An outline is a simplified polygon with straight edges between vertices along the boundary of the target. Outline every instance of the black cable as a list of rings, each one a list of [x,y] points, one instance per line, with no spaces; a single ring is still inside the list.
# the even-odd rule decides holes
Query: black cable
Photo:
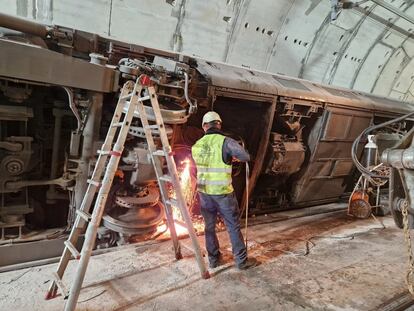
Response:
[[[374,130],[388,126],[394,123],[402,121],[414,115],[414,111],[407,114],[397,118],[384,122],[380,124],[371,126],[367,128],[354,140],[351,151],[351,155],[353,162],[357,168],[360,173],[366,176],[373,178],[380,178],[385,179],[389,177],[374,174],[361,164],[358,159],[356,153],[357,155],[357,149],[361,139],[364,136],[368,133]]]

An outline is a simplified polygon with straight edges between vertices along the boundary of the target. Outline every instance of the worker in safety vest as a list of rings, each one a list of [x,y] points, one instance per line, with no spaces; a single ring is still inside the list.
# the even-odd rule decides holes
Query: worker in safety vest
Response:
[[[234,259],[238,268],[243,270],[256,265],[256,259],[247,259],[247,251],[240,228],[239,213],[239,208],[232,184],[232,161],[237,161],[246,162],[250,160],[250,156],[242,146],[232,138],[224,136],[221,130],[222,121],[218,113],[211,111],[205,114],[203,118],[202,125],[205,134],[202,138],[198,140],[192,148],[192,155],[196,164],[197,172],[197,188],[199,195],[201,211],[205,224],[205,236],[210,268],[214,268],[222,264],[221,255],[219,248],[219,244],[215,229],[218,213],[223,218],[231,241]]]

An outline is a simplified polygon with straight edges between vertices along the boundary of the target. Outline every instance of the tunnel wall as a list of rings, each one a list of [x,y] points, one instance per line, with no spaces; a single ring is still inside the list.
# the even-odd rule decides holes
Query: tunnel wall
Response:
[[[146,46],[173,51],[257,69],[373,93],[402,100],[413,101],[414,85],[414,52],[413,33],[414,25],[370,1],[366,2],[360,7],[348,10],[343,10],[336,21],[330,21],[330,0],[263,0],[256,2],[249,0],[153,0],[149,1],[139,0],[1,0],[0,11],[41,21],[79,29]],[[414,17],[414,1],[388,0],[387,2],[408,15]]]

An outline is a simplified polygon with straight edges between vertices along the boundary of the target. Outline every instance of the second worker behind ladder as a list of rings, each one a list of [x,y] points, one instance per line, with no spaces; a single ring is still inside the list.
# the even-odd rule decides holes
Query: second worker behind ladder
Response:
[[[218,113],[210,111],[203,116],[202,126],[205,134],[202,138],[198,140],[192,148],[192,156],[195,162],[197,170],[197,189],[199,196],[201,208],[201,213],[204,219],[205,225],[205,237],[210,269],[218,266],[222,263],[221,256],[219,249],[219,242],[216,233],[216,225],[218,213],[223,218],[231,241],[234,259],[238,268],[243,270],[256,265],[256,259],[247,259],[247,252],[240,227],[238,202],[237,201],[232,184],[232,160],[244,162],[250,161],[250,157],[246,150],[236,141],[230,137],[226,137],[221,131],[221,127],[222,121]]]

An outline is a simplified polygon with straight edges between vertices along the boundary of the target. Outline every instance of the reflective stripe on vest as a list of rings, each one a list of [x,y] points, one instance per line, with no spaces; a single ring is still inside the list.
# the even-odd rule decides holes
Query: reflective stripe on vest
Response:
[[[202,167],[198,167],[197,165],[197,171],[201,173],[207,173],[211,172],[216,173],[230,173],[232,172],[232,168],[220,168]]]
[[[231,181],[225,180],[198,180],[197,183],[199,185],[227,185],[231,184]]]
[[[222,157],[222,149],[225,138],[225,136],[218,134],[207,134],[199,140],[196,143],[192,148],[192,155],[197,167],[197,185],[198,191],[208,194],[214,195],[227,194],[233,192],[231,173],[232,169],[231,165],[224,163]]]

